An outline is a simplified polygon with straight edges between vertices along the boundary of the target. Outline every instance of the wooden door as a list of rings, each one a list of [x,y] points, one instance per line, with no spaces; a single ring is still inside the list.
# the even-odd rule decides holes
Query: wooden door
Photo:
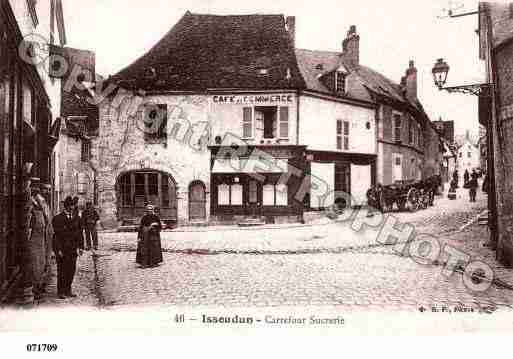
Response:
[[[191,183],[189,190],[189,220],[202,220],[206,219],[206,196],[205,185],[199,181]]]

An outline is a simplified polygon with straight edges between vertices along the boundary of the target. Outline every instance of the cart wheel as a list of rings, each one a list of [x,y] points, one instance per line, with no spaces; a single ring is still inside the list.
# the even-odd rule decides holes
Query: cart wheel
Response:
[[[418,209],[419,205],[419,199],[420,201],[418,189],[412,188],[408,191],[406,201],[407,199],[407,204],[409,211],[414,212]]]

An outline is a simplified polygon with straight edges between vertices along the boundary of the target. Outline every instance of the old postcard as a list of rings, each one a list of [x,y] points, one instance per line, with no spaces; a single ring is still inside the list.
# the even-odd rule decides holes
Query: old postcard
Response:
[[[513,330],[513,121],[513,6],[509,3],[468,1],[320,1],[151,0],[0,0],[0,336],[21,333],[30,335],[21,352],[62,352],[62,342],[37,341],[39,335],[133,333],[151,335],[276,332],[347,335],[421,335],[510,334]]]

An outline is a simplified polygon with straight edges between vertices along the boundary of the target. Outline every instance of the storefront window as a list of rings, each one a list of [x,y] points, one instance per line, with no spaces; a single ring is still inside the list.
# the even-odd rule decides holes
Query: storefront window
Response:
[[[275,186],[271,184],[268,184],[263,186],[263,205],[266,206],[274,206],[275,202]]]
[[[218,186],[218,205],[229,205],[230,203],[230,186],[226,184],[221,184],[219,185]]]
[[[231,185],[231,205],[242,205],[243,191],[242,185],[238,184],[233,184],[235,185]]]
[[[276,205],[279,206],[287,206],[288,204],[288,188],[285,184],[281,184],[276,186]]]

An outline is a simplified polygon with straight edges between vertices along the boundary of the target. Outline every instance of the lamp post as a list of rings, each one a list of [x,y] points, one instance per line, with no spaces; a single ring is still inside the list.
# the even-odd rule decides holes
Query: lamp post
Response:
[[[444,90],[450,93],[458,93],[469,94],[479,96],[491,96],[488,90],[492,87],[493,83],[484,83],[464,85],[447,87],[444,87],[447,79],[448,73],[450,69],[449,65],[445,62],[443,58],[439,58],[436,62],[432,70],[433,77],[435,85],[437,86],[439,90]]]
[[[450,68],[443,58],[439,58],[436,62],[432,70],[434,82],[439,90],[444,90],[450,93],[458,93],[469,94],[490,99],[493,104],[494,102],[495,91],[494,82],[475,84],[447,87],[444,88]],[[491,246],[495,247],[497,243],[497,207],[495,183],[493,143],[493,138],[488,132],[487,139],[487,173],[489,186],[488,191],[488,207],[492,218],[488,218],[488,224],[490,231]],[[491,131],[493,124],[492,117],[487,118],[487,131]]]

